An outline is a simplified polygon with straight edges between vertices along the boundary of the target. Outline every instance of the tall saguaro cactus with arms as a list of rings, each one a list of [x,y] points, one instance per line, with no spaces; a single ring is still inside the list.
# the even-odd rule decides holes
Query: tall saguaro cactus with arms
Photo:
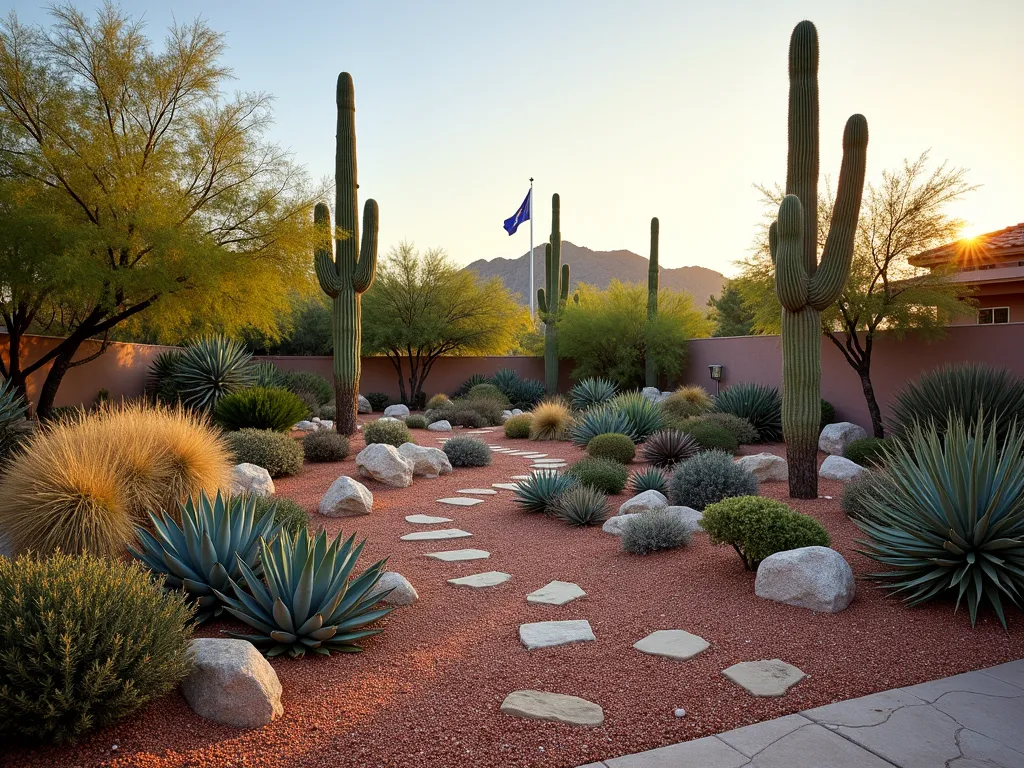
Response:
[[[545,246],[545,268],[546,288],[538,289],[538,306],[545,325],[545,344],[544,348],[545,368],[545,382],[547,394],[557,394],[558,379],[557,322],[568,298],[570,268],[568,264],[561,265],[560,204],[559,194],[555,193],[552,197],[552,229],[549,241]]]
[[[337,82],[336,202],[337,238],[330,225],[330,210],[322,202],[315,207],[314,219],[318,232],[314,261],[315,271],[322,290],[332,298],[332,333],[334,353],[334,380],[336,399],[336,431],[349,436],[356,431],[357,400],[361,370],[361,294],[371,287],[375,274],[377,254],[378,205],[372,198],[366,201],[363,213],[363,237],[360,245],[358,215],[354,88],[351,74],[342,72]]]
[[[775,288],[782,307],[783,385],[782,419],[788,455],[790,496],[797,498],[817,498],[817,446],[820,429],[821,312],[837,300],[849,277],[865,174],[868,129],[865,117],[856,113],[847,120],[843,138],[843,155],[836,200],[820,263],[817,256],[817,187],[819,168],[818,42],[816,29],[810,21],[801,21],[792,32],[789,54],[790,82],[786,195],[780,206],[779,215],[769,230],[770,252],[776,267]]]
[[[658,293],[660,285],[660,279],[658,255],[659,233],[660,226],[658,218],[654,217],[651,221],[651,232],[648,286],[647,321],[648,335],[658,314]],[[658,387],[658,376],[653,353],[648,340],[645,361],[645,387]]]

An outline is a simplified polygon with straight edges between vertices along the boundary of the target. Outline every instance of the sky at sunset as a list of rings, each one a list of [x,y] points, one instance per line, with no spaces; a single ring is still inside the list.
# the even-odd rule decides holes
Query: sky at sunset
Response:
[[[122,2],[125,10],[145,17],[149,36],[160,41],[173,16],[184,22],[200,15],[227,39],[224,63],[234,70],[237,89],[266,91],[276,96],[274,140],[291,149],[315,179],[333,173],[335,120],[334,89],[338,71],[351,71],[356,86],[360,197],[379,201],[382,247],[407,239],[422,247],[441,246],[459,263],[497,257],[516,258],[529,248],[528,226],[511,238],[501,228],[527,192],[529,176],[536,177],[536,244],[548,237],[551,192],[561,194],[563,238],[598,250],[625,248],[647,255],[649,217],[661,219],[661,265],[701,265],[731,274],[751,244],[762,210],[753,184],[784,180],[786,143],[787,47],[792,26],[805,17],[817,23],[821,48],[820,70],[822,173],[838,176],[843,125],[850,113],[863,112],[869,121],[868,180],[929,148],[932,159],[966,167],[979,190],[950,210],[968,221],[970,232],[985,232],[1024,221],[1024,0],[819,0],[815,2],[595,0],[280,3],[261,0]],[[48,21],[44,3],[19,0],[13,5],[22,21]]]

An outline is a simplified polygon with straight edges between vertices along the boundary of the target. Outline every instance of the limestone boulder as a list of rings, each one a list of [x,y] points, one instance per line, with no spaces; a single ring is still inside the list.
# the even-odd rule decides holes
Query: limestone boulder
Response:
[[[360,394],[358,397],[358,413],[363,414],[368,414],[373,412],[372,406],[366,397]]]
[[[316,431],[318,428],[318,424],[310,420],[303,420],[296,423],[293,428],[297,430],[306,431]]]
[[[330,517],[345,517],[367,515],[372,511],[373,501],[372,493],[362,484],[348,476],[343,475],[335,480],[321,499],[318,510],[320,514]]]
[[[621,536],[625,527],[629,521],[638,517],[643,513],[619,514],[609,517],[602,526],[602,530],[606,533],[617,536]]]
[[[855,440],[867,437],[866,431],[858,425],[850,422],[840,422],[826,425],[820,433],[818,445],[820,451],[833,455],[842,456],[849,444]]]
[[[418,593],[411,583],[403,576],[397,572],[385,571],[370,592],[370,597],[391,590],[380,600],[385,604],[397,606],[406,606],[415,603],[418,599]]]
[[[668,506],[668,500],[666,496],[659,491],[651,489],[643,492],[629,499],[620,506],[618,513],[619,515],[639,513],[641,512],[664,508]]]
[[[242,639],[198,638],[191,641],[190,647],[194,657],[194,670],[182,681],[182,691],[190,707],[203,718],[240,728],[257,728],[268,724],[283,714],[281,700],[282,686],[273,668],[252,644]]]
[[[356,464],[361,476],[369,477],[377,481],[393,487],[409,487],[413,480],[413,463],[402,456],[394,446],[377,443],[365,447],[356,457]]]
[[[665,509],[665,513],[680,519],[691,533],[704,532],[702,525],[703,512],[686,506],[670,506]]]
[[[753,474],[761,482],[782,482],[788,480],[788,463],[786,459],[771,453],[765,452],[738,458],[735,463]]]
[[[837,480],[844,482],[851,480],[867,470],[865,467],[859,465],[852,461],[840,456],[834,455],[830,455],[823,462],[819,470],[819,477],[824,479]]]
[[[275,485],[267,469],[251,463],[240,463],[233,467],[231,477],[231,495],[246,493],[256,496],[267,496],[275,494]]]
[[[384,412],[384,416],[391,417],[403,418],[410,415],[410,410],[405,404],[394,404],[385,408]]]
[[[413,470],[414,476],[421,476],[427,478],[435,478],[452,472],[451,464],[446,454],[441,449],[430,447],[420,446],[410,441],[399,446],[398,451],[405,459],[413,463]]]
[[[431,431],[440,432],[452,432],[452,426],[448,420],[439,420],[428,425],[427,429]]]
[[[855,583],[852,569],[840,553],[828,547],[812,546],[772,554],[762,561],[758,569],[755,584],[755,594],[759,597],[821,613],[835,613],[845,609],[855,597]]]
[[[641,392],[642,395],[649,400],[656,403],[661,399],[661,391],[656,387],[644,387]]]

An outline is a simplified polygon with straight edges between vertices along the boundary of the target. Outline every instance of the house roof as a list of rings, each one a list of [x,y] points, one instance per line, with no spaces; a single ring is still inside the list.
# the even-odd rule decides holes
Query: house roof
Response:
[[[1000,230],[961,240],[925,251],[910,258],[910,262],[916,266],[925,266],[946,263],[955,259],[963,261],[975,261],[999,258],[1018,252],[1024,253],[1024,222]]]

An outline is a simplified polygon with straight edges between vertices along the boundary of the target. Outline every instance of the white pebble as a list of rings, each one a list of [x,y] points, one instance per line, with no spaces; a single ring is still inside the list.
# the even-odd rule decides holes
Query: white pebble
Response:
[[[685,717],[686,713],[685,709],[681,708],[678,708],[674,710],[675,717],[680,718]]]

